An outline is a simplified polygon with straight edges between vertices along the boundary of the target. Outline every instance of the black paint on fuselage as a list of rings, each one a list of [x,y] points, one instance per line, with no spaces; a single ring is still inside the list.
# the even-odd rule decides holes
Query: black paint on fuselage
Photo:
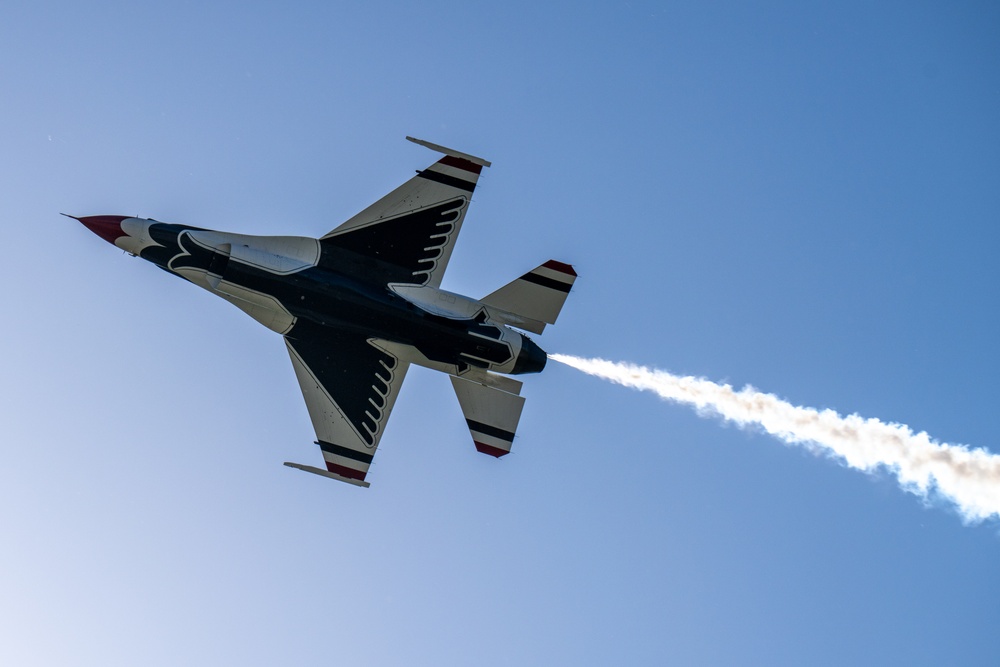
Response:
[[[181,225],[154,223],[149,228],[150,237],[161,245],[144,248],[140,256],[177,275],[176,269],[189,268],[206,270],[231,283],[276,298],[298,321],[285,335],[292,340],[326,340],[333,346],[347,335],[357,334],[361,339],[380,338],[413,346],[430,360],[459,367],[500,365],[511,361],[514,353],[509,344],[502,341],[502,329],[479,318],[454,319],[431,314],[415,306],[388,289],[387,281],[412,282],[414,270],[401,271],[398,259],[389,262],[361,253],[349,243],[339,244],[322,239],[319,265],[286,275],[276,274],[228,257],[194,241],[187,232],[208,231]],[[522,336],[523,361],[512,372],[538,372],[544,367],[545,355],[530,339]],[[445,208],[438,217],[427,222],[441,226],[452,210]],[[359,235],[350,241],[358,244]]]

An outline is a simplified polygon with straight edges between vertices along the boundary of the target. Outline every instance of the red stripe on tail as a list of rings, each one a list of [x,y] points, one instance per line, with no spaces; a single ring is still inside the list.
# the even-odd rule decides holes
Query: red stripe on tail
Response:
[[[578,275],[572,266],[555,260],[549,260],[543,264],[544,267],[566,274],[574,276],[574,277]]]

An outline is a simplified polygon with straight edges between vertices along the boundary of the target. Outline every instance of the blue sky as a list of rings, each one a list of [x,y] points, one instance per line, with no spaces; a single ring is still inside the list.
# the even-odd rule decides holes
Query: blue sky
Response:
[[[445,288],[479,297],[550,257],[574,264],[581,275],[558,324],[537,340],[545,350],[636,362],[774,392],[796,403],[905,423],[942,440],[1000,450],[996,437],[1000,175],[1000,12],[993,3],[630,3],[315,3],[281,9],[270,3],[15,3],[0,10],[0,169],[6,258],[0,413],[5,424],[0,471],[0,663],[24,665],[329,664],[995,664],[1000,647],[1000,539],[995,522],[967,527],[948,507],[926,506],[884,474],[872,476],[560,366],[526,380],[526,406],[513,454],[498,462],[475,452],[447,378],[418,368],[407,379],[364,491],[282,467],[283,460],[319,463],[311,426],[282,342],[233,307],[114,249],[59,213],[135,215],[244,233],[322,235],[436,158],[402,139],[408,134],[490,158],[445,280]]]

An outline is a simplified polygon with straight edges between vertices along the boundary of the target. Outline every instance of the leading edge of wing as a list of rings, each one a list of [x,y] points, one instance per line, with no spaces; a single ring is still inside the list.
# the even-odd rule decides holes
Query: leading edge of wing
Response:
[[[474,191],[484,166],[489,167],[491,163],[481,158],[426,142],[407,137],[411,141],[446,154],[427,168],[421,171],[398,187],[322,237],[326,239],[360,227],[461,196],[469,197]]]

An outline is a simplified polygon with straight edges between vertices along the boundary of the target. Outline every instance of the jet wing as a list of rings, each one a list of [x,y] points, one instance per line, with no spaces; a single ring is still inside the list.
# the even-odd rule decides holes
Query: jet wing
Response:
[[[405,376],[409,363],[371,345],[363,335],[355,332],[322,331],[305,329],[301,322],[285,340],[323,455],[328,473],[295,463],[294,467],[366,486],[365,478]]]
[[[385,283],[397,282],[439,287],[466,214],[471,197],[483,167],[491,165],[487,160],[408,137],[411,141],[445,153],[444,157],[321,238],[322,254],[319,264],[342,268],[352,266]]]

